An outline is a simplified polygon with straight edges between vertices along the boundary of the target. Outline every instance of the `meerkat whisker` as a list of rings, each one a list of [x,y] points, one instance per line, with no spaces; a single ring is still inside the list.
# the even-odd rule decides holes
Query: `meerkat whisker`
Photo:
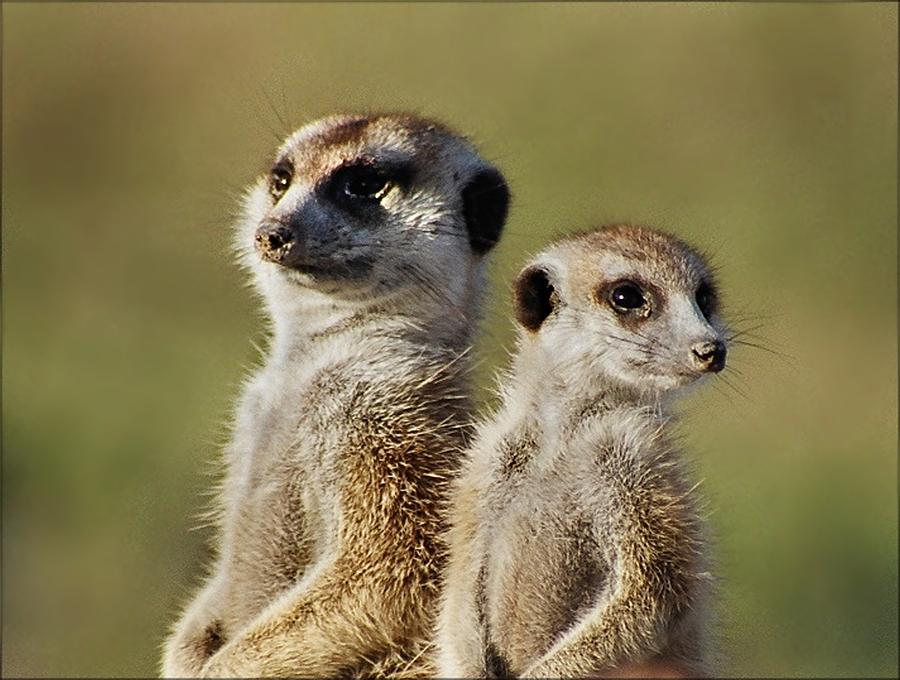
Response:
[[[758,349],[779,357],[788,361],[794,361],[796,357],[760,344],[745,340],[735,340],[733,344]]]
[[[724,376],[719,375],[715,376],[720,380],[730,389],[741,397],[749,401],[749,397],[746,392],[737,387],[733,382],[729,380]]]

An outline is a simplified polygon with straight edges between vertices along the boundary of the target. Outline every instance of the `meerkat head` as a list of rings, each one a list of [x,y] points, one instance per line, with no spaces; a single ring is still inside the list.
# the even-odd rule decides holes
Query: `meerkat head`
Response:
[[[309,124],[292,134],[278,150],[270,169],[249,189],[238,234],[238,250],[265,294],[286,301],[310,290],[349,300],[372,300],[406,290],[418,292],[420,298],[452,305],[465,305],[473,287],[480,288],[484,255],[498,242],[506,217],[510,192],[501,174],[479,156],[471,143],[437,123],[409,115],[357,116],[334,116]]]
[[[716,285],[709,266],[697,251],[670,235],[637,226],[615,225],[560,241],[541,254],[519,274],[515,284],[516,317],[522,328],[522,341],[538,343],[555,370],[580,382],[595,377],[639,392],[659,395],[724,368],[726,355],[725,329],[719,311]]]

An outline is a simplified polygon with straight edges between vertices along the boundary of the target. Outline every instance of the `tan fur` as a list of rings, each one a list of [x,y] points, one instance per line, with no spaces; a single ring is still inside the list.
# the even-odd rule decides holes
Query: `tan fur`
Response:
[[[536,257],[517,281],[517,314],[523,323],[517,356],[501,384],[503,401],[497,413],[482,423],[455,488],[452,524],[448,534],[451,553],[437,637],[437,664],[440,677],[615,677],[617,673],[664,672],[681,678],[709,673],[706,630],[711,583],[697,496],[682,458],[668,435],[673,426],[666,410],[672,393],[710,368],[691,353],[700,342],[722,337],[723,328],[715,310],[704,316],[695,300],[699,284],[712,278],[702,258],[682,242],[653,230],[619,225],[560,241]],[[648,291],[646,311],[615,312],[609,296],[624,281],[641,281]]]
[[[428,647],[445,553],[443,507],[467,437],[470,415],[467,349],[479,312],[485,252],[499,232],[473,246],[472,230],[464,219],[462,191],[475,173],[491,170],[467,142],[436,123],[409,116],[344,116],[312,123],[294,134],[279,151],[276,161],[293,169],[287,189],[273,194],[277,174],[262,178],[249,190],[237,238],[238,250],[269,310],[274,332],[266,362],[246,386],[238,408],[233,438],[226,451],[227,474],[222,491],[218,557],[205,587],[187,609],[166,645],[162,673],[175,677],[428,675]],[[369,202],[346,198],[338,174],[359,163],[402,163],[405,173]],[[297,240],[286,246],[264,240],[270,225],[292,228]]]

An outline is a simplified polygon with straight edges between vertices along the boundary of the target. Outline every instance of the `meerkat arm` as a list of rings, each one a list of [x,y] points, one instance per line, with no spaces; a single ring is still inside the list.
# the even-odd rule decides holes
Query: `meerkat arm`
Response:
[[[318,676],[335,676],[376,650],[382,649],[403,636],[397,629],[405,618],[404,589],[417,587],[411,584],[385,583],[383,577],[391,573],[384,563],[380,562],[379,574],[370,568],[372,557],[365,554],[366,546],[362,545],[341,556],[315,574],[299,583],[276,601],[234,639],[213,656],[203,670],[203,677]],[[387,587],[396,591],[385,596]],[[398,581],[402,581],[402,575],[397,574]]]
[[[376,663],[384,654],[418,644],[422,621],[430,620],[445,551],[439,538],[443,528],[438,504],[422,502],[427,490],[439,491],[439,485],[425,486],[430,480],[423,472],[427,457],[441,455],[440,442],[432,440],[433,432],[404,437],[388,429],[374,426],[368,433],[370,446],[381,453],[378,459],[360,459],[352,445],[336,465],[345,482],[340,501],[341,529],[328,555],[313,565],[300,581],[288,589],[214,655],[203,669],[204,677],[315,676],[334,677]],[[360,498],[359,488],[378,490],[372,499]]]
[[[483,594],[479,592],[481,562],[484,552],[478,541],[478,521],[476,510],[478,499],[478,490],[472,480],[463,478],[454,501],[454,523],[448,534],[450,560],[444,575],[444,590],[436,637],[438,677],[455,678],[482,676],[484,672],[484,649],[483,630],[478,609],[479,605],[483,606]]]
[[[162,676],[168,678],[198,677],[204,665],[223,643],[222,634],[214,607],[222,584],[219,580],[214,580],[204,587],[188,608],[165,643],[162,667]]]
[[[698,573],[698,550],[692,525],[694,514],[683,505],[687,497],[685,490],[670,484],[655,472],[655,467],[664,465],[665,448],[651,440],[646,451],[634,452],[622,441],[612,443],[606,441],[598,461],[604,481],[611,492],[607,504],[594,516],[598,544],[610,546],[609,554],[615,579],[593,609],[578,622],[524,673],[524,677],[558,678],[591,676],[623,664],[653,659],[669,645],[670,636],[686,613],[691,599],[688,592],[704,574]]]
[[[657,637],[658,625],[648,602],[643,602],[629,594],[621,594],[598,608],[566,635],[546,654],[523,673],[521,677],[534,678],[587,677],[611,668],[625,661],[629,655],[647,648],[654,649],[660,646]]]
[[[674,615],[667,600],[664,574],[652,574],[642,570],[636,562],[626,558],[621,566],[624,571],[638,571],[631,574],[625,573],[609,598],[602,602],[578,623],[541,658],[526,670],[522,677],[533,678],[586,677],[609,670],[626,662],[651,658],[665,646],[666,622]],[[662,580],[653,582],[661,576]]]

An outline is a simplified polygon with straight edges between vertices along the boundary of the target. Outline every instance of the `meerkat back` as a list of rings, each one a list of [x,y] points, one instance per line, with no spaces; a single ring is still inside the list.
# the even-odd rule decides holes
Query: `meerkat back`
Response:
[[[451,556],[438,634],[440,675],[511,675],[527,677],[581,677],[620,673],[626,666],[687,677],[708,673],[705,605],[710,589],[704,533],[697,509],[699,502],[680,452],[671,444],[669,405],[681,387],[725,367],[725,336],[710,270],[699,253],[673,237],[646,228],[618,225],[560,241],[536,257],[520,274],[514,287],[519,331],[518,350],[502,385],[503,403],[496,414],[481,424],[455,491],[456,504],[450,536]]]
[[[166,645],[163,672],[169,676],[325,676],[428,672],[423,652],[436,611],[439,572],[444,562],[443,509],[449,484],[456,473],[470,423],[467,352],[479,311],[486,255],[499,238],[507,213],[508,191],[501,174],[481,158],[469,142],[436,123],[412,116],[338,116],[307,125],[289,138],[278,152],[270,172],[248,191],[236,245],[272,320],[272,340],[265,362],[247,384],[238,407],[233,437],[226,451],[228,469],[221,497],[222,519],[215,564],[206,585],[185,612]]]

